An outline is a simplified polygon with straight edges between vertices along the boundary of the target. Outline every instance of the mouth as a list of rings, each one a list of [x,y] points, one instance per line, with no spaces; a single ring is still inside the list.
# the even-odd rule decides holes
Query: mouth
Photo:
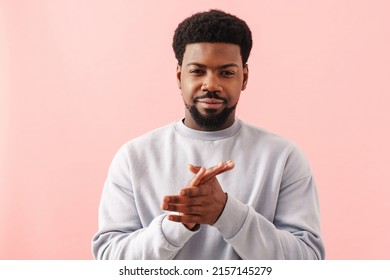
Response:
[[[223,100],[212,98],[202,98],[204,99],[200,99],[195,103],[199,103],[202,108],[207,109],[217,109],[221,107],[222,107],[225,102]]]

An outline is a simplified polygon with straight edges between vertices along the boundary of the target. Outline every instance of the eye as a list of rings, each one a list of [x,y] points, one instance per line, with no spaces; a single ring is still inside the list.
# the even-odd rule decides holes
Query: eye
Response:
[[[234,71],[227,70],[223,70],[225,71],[221,71],[221,74],[226,77],[232,77],[236,74],[235,73]]]
[[[190,68],[189,73],[193,74],[197,76],[199,76],[205,73],[204,72],[204,71],[200,69],[191,69]]]

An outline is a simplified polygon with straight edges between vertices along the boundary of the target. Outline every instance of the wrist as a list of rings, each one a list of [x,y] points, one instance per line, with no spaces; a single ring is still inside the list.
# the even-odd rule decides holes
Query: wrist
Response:
[[[214,223],[212,224],[215,224],[218,220],[222,214],[225,208],[228,198],[228,195],[225,191],[224,195],[225,193],[225,199],[222,209],[216,219]]]

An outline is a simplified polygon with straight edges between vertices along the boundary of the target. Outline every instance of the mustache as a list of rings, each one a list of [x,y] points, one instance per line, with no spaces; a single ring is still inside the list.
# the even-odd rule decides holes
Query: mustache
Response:
[[[222,100],[225,103],[227,103],[227,99],[223,98],[219,96],[218,96],[216,92],[212,92],[208,91],[203,96],[195,97],[193,100],[194,103],[199,101],[199,100],[207,98],[212,99]]]

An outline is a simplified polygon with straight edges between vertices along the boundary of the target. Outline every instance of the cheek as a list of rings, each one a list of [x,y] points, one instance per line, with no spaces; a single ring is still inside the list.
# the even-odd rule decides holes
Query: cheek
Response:
[[[191,88],[187,86],[189,85],[183,85],[182,83],[181,88],[181,94],[183,98],[186,102],[187,104],[191,102],[193,98]]]
[[[231,97],[229,101],[229,106],[232,106],[236,104],[237,103],[238,103],[240,96],[241,95],[236,95],[232,97]]]
[[[229,105],[235,105],[239,100],[241,93],[241,84],[237,83],[232,87],[231,86],[231,90],[228,95],[229,95]]]
[[[181,84],[181,90],[183,98],[184,98],[187,100],[192,100],[196,95],[196,94],[200,88],[196,83],[191,82],[187,82],[183,81]]]

